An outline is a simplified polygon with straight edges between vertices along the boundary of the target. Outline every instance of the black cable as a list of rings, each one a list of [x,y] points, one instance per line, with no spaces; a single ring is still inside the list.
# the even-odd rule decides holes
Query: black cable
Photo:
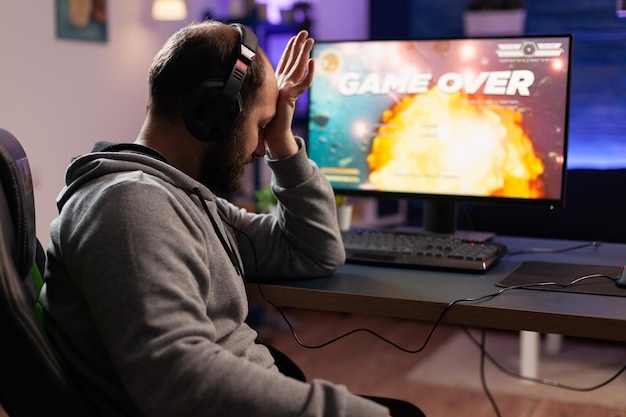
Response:
[[[404,352],[411,353],[421,352],[426,346],[448,310],[453,306],[462,302],[474,302],[492,298],[514,289],[528,289],[539,286],[554,286],[566,288],[584,280],[596,278],[608,279],[613,281],[616,279],[599,273],[580,277],[566,284],[561,284],[553,282],[541,282],[530,285],[523,285],[506,287],[494,293],[471,299],[461,299],[453,301],[446,306],[433,325],[421,347],[415,350],[411,350],[398,345],[381,335],[367,328],[357,328],[343,334],[318,345],[311,346],[303,343],[297,335],[291,323],[280,307],[270,300],[263,292],[260,282],[256,283],[263,299],[275,308],[288,326],[294,339],[301,347],[311,349],[320,348],[358,332],[366,332]],[[501,413],[497,404],[487,385],[485,370],[485,357],[499,369],[512,376],[521,379],[565,389],[584,392],[598,389],[608,384],[614,380],[626,370],[626,365],[613,376],[607,380],[591,387],[582,388],[570,386],[546,379],[526,377],[508,370],[498,363],[486,349],[484,339],[486,332],[482,329],[483,338],[482,343],[475,340],[464,326],[463,329],[470,337],[470,338],[481,350],[480,374],[482,387],[497,417],[501,417]]]
[[[228,256],[233,266],[239,275],[242,277],[244,272],[234,251],[231,246],[227,241],[220,231],[216,221],[211,214],[206,202],[201,193],[198,187],[194,187],[192,190],[199,200],[212,225],[213,228],[220,241],[221,244]]]
[[[315,345],[310,345],[301,341],[292,325],[281,308],[268,298],[264,293],[260,282],[257,282],[259,291],[263,299],[277,310],[287,324],[294,339],[301,347],[309,349],[318,349],[329,345],[347,337],[353,334],[362,332],[367,333],[400,350],[406,353],[418,353],[424,350],[439,324],[443,315],[443,313],[432,327],[423,343],[419,348],[412,350],[404,347],[396,343],[376,332],[367,328],[356,328],[319,344]]]
[[[438,328],[446,314],[455,304],[464,303],[478,302],[496,297],[507,291],[515,289],[529,289],[540,286],[554,286],[565,288],[574,285],[583,280],[594,278],[605,278],[613,281],[617,278],[610,277],[602,274],[593,274],[580,277],[566,284],[562,284],[554,282],[543,282],[505,287],[493,293],[474,298],[459,299],[453,301],[446,305],[434,323],[421,346],[416,349],[408,349],[398,344],[370,329],[366,328],[356,328],[319,344],[315,345],[310,345],[301,341],[296,332],[293,326],[283,311],[281,307],[268,298],[264,292],[260,280],[256,282],[259,293],[263,300],[275,308],[279,313],[289,328],[293,338],[301,347],[309,349],[316,349],[324,347],[356,333],[363,332],[368,333],[388,344],[406,353],[418,353],[424,350],[431,339],[436,329]],[[234,229],[246,236],[250,243],[253,251],[254,256],[256,259],[256,250],[251,239],[246,233],[230,224],[226,223]]]
[[[455,305],[462,302],[472,302],[481,301],[485,299],[492,298],[502,293],[503,289],[498,292],[475,298],[461,299],[450,302],[442,311],[436,320],[428,333],[426,338],[420,347],[416,349],[409,349],[399,345],[387,338],[367,328],[356,328],[317,345],[309,345],[302,342],[297,335],[292,325],[280,307],[266,296],[259,281],[257,281],[257,286],[260,294],[264,301],[273,306],[280,314],[290,329],[292,335],[295,340],[301,347],[309,349],[316,349],[324,347],[358,332],[366,332],[376,337],[386,343],[406,353],[418,353],[424,350],[434,333],[441,323],[448,310]]]
[[[519,379],[579,392],[589,392],[600,388],[615,380],[620,375],[626,371],[626,364],[614,375],[607,380],[594,386],[584,388],[571,386],[543,378],[534,378],[521,375],[507,369],[498,362],[495,359],[486,349],[486,345],[485,341],[486,333],[485,329],[481,329],[481,342],[476,340],[466,327],[461,327],[473,343],[479,348],[481,353],[480,370],[481,384],[484,392],[491,404],[497,417],[501,417],[500,411],[487,385],[485,371],[485,357],[497,368],[504,373]],[[562,284],[551,282],[544,282],[528,285],[511,286],[504,288],[497,293],[500,294],[513,289],[528,289],[539,286],[556,286],[564,288],[574,285],[584,280],[596,278],[601,278],[615,281],[615,278],[601,274],[591,274],[574,279],[570,283]]]
[[[598,384],[587,387],[577,387],[560,383],[559,382],[544,378],[537,378],[525,376],[510,370],[501,365],[485,348],[484,335],[484,329],[482,330],[483,338],[480,342],[475,338],[467,328],[463,327],[464,331],[469,338],[481,351],[481,356],[485,357],[502,372],[510,376],[527,381],[555,387],[572,391],[581,392],[588,392],[596,390],[605,386],[617,378],[626,371],[626,364],[608,379]]]
[[[301,347],[309,349],[316,349],[324,347],[358,332],[365,332],[406,353],[418,353],[424,350],[430,340],[446,314],[454,305],[461,303],[479,302],[496,297],[508,291],[516,289],[532,289],[538,287],[553,286],[565,288],[575,285],[584,280],[599,278],[613,281],[617,278],[601,274],[589,274],[575,279],[568,283],[564,284],[553,282],[543,282],[505,287],[495,292],[478,297],[455,300],[446,305],[434,323],[421,346],[414,350],[406,348],[367,328],[357,328],[342,334],[317,345],[308,345],[300,340],[292,324],[285,314],[281,307],[276,304],[265,295],[260,280],[256,281],[257,287],[263,300],[275,308],[279,313],[289,328],[293,338]],[[472,342],[479,347],[481,352],[480,373],[482,387],[497,416],[502,416],[495,400],[488,387],[485,372],[485,358],[504,373],[520,379],[564,389],[582,392],[594,391],[610,383],[626,371],[626,364],[614,375],[605,381],[590,387],[574,387],[547,379],[527,377],[511,371],[503,367],[486,349],[485,345],[486,331],[482,329],[481,342],[477,341],[466,328],[462,327]],[[225,223],[248,239],[253,253],[256,276],[258,274],[258,270],[256,249],[252,240],[244,231],[225,221]],[[597,247],[601,243],[596,241],[561,249],[551,250],[547,249],[542,251],[555,253],[578,249],[584,247],[593,246]]]
[[[486,333],[485,329],[482,329],[481,334],[481,342],[479,347],[481,351],[480,362],[480,376],[482,388],[485,393],[495,412],[497,417],[502,417],[498,406],[492,394],[488,387],[486,379],[485,368],[485,358],[488,354],[485,349],[486,343]],[[467,332],[467,329],[463,328],[466,332]]]
[[[605,278],[613,281],[616,279],[599,273],[580,277],[566,284],[561,284],[554,282],[543,282],[514,286],[505,287],[493,293],[474,298],[461,299],[455,300],[446,305],[434,323],[427,335],[426,339],[420,347],[414,350],[403,347],[379,334],[367,328],[356,328],[317,345],[309,345],[302,342],[297,335],[292,325],[280,307],[267,297],[263,291],[261,283],[257,280],[257,286],[260,294],[264,301],[273,306],[279,313],[288,326],[296,342],[302,347],[310,349],[315,349],[324,347],[353,334],[360,332],[365,332],[370,334],[398,349],[407,353],[418,353],[423,351],[450,308],[457,304],[462,303],[478,302],[495,297],[507,291],[515,289],[529,289],[539,286],[556,286],[564,288],[574,285],[583,280],[594,278]]]
[[[418,349],[412,350],[405,348],[370,329],[364,328],[357,328],[347,332],[320,344],[316,345],[310,345],[301,341],[289,319],[287,317],[282,308],[275,303],[267,296],[263,290],[261,281],[257,279],[256,282],[259,293],[264,301],[275,308],[289,328],[292,336],[298,345],[307,349],[316,349],[324,347],[336,342],[353,334],[361,332],[367,333],[398,349],[407,353],[418,353],[423,351],[449,308],[457,302],[450,303],[442,312],[432,327],[423,343]],[[242,234],[248,241],[250,245],[253,254],[255,270],[255,276],[258,276],[258,264],[256,248],[251,237],[244,231],[223,219],[221,220],[237,232]]]

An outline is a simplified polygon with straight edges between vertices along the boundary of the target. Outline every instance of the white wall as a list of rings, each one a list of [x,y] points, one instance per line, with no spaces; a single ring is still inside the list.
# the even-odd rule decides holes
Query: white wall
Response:
[[[143,121],[145,108],[147,71],[154,55],[169,36],[186,22],[157,22],[150,19],[151,0],[108,0],[108,40],[105,44],[56,38],[55,17],[55,0],[7,0],[0,3],[0,126],[14,134],[22,143],[28,155],[34,179],[38,237],[45,246],[49,239],[49,224],[57,214],[55,200],[64,183],[65,170],[72,157],[89,151],[96,140],[134,141]],[[317,0],[318,38],[362,37],[367,35],[367,0]],[[202,11],[216,2],[223,5],[223,0],[187,0],[190,16],[187,21],[198,19]],[[336,11],[338,3],[350,13]]]
[[[26,150],[34,177],[37,223],[37,232],[44,245],[48,242],[48,225],[57,214],[55,200],[63,185],[65,169],[72,157],[89,151],[96,140],[133,141],[143,121],[146,98],[146,76],[152,57],[171,33],[180,27],[181,22],[154,22],[149,17],[150,0],[108,0],[108,43],[96,43],[56,38],[54,0],[14,0],[0,2],[0,126],[14,134],[22,143]]]

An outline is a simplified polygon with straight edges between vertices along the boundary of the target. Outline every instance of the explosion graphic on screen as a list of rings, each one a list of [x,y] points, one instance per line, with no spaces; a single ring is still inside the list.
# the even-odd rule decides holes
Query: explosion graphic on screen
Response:
[[[535,198],[544,196],[544,188],[541,175],[544,171],[543,163],[534,150],[533,143],[522,127],[523,116],[513,103],[470,98],[464,93],[445,94],[432,87],[426,94],[405,97],[390,110],[384,112],[381,126],[377,129],[367,161],[370,168],[369,182],[380,189],[427,192],[440,192],[476,195],[502,196],[520,198]]]

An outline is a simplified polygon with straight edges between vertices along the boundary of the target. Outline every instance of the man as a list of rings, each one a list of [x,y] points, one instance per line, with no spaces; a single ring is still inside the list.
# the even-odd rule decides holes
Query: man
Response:
[[[307,159],[302,140],[291,134],[291,123],[297,98],[311,85],[314,67],[309,55],[313,42],[304,31],[290,40],[275,73],[252,33],[241,26],[208,21],[187,26],[172,36],[156,56],[150,69],[148,106],[145,122],[134,144],[97,143],[95,151],[75,159],[67,170],[67,184],[58,199],[60,216],[52,222],[46,274],[47,283],[42,295],[49,334],[101,415],[194,416],[387,416],[388,409],[324,381],[302,382],[279,374],[269,350],[255,341],[257,334],[244,323],[248,310],[243,277],[248,275],[268,279],[313,277],[330,274],[344,262],[344,253],[337,224],[332,189],[313,163]],[[237,190],[244,166],[256,157],[264,157],[273,172],[273,189],[279,203],[278,216],[249,213],[220,198]]]

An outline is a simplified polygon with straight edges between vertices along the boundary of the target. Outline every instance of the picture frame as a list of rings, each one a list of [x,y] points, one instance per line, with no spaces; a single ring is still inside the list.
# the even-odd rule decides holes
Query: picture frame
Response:
[[[108,37],[107,30],[107,0],[55,0],[56,4],[56,25],[57,37],[61,39],[70,39],[95,42],[106,42]]]

